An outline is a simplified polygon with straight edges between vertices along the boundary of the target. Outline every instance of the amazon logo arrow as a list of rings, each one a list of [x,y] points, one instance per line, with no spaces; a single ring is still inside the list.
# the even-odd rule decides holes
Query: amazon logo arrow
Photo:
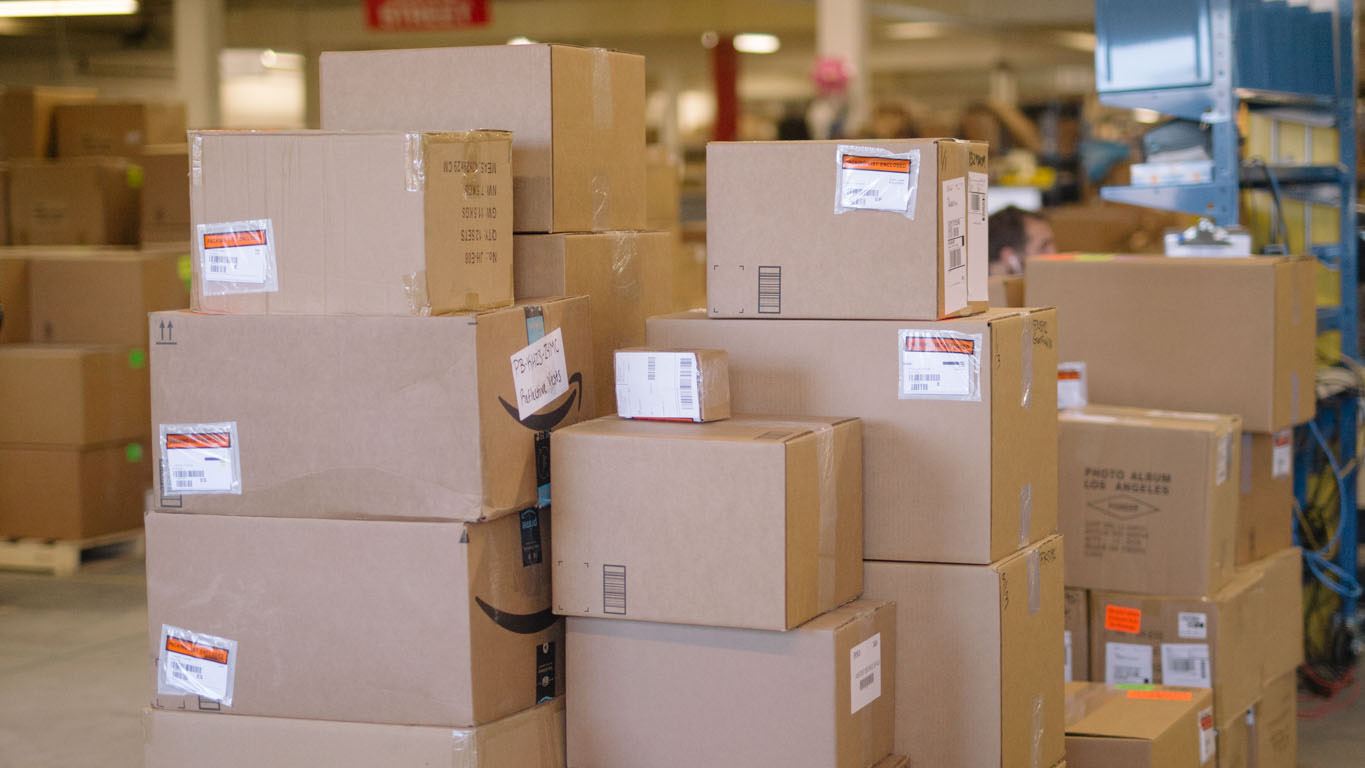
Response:
[[[543,432],[551,430],[560,424],[572,409],[576,402],[581,411],[582,393],[582,376],[580,371],[570,375],[570,385],[578,387],[571,390],[568,398],[562,405],[547,413],[539,413],[530,415],[523,420],[519,418],[518,409],[500,396],[498,400],[504,408],[512,417],[525,427],[536,432]]]
[[[516,634],[530,635],[539,633],[553,626],[558,619],[550,608],[530,614],[519,614],[501,611],[487,603],[481,598],[476,596],[475,601],[482,611],[497,625]]]

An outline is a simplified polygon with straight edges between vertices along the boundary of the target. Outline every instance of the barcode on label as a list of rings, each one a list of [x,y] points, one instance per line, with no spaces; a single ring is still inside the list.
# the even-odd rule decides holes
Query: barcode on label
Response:
[[[956,246],[949,249],[948,253],[949,259],[949,270],[957,269],[963,266],[963,248],[960,246]]]
[[[767,314],[781,314],[781,266],[758,266],[758,313]]]
[[[682,355],[679,359],[679,403],[683,410],[690,410],[693,406],[693,361],[689,355]]]
[[[626,615],[626,567],[622,565],[609,565],[603,564],[603,614],[618,615]]]
[[[176,665],[180,670],[202,676],[203,670],[202,666],[186,664],[182,662],[177,662]]]
[[[864,690],[873,684],[876,680],[875,675],[868,675],[859,680],[859,688]]]
[[[656,380],[657,376],[657,358],[653,356],[647,357],[647,380],[652,382]]]
[[[981,212],[984,206],[984,195],[980,193],[971,193],[969,196],[969,210],[973,213],[977,213]]]
[[[177,478],[206,478],[206,473],[201,470],[174,470],[172,474]]]
[[[955,239],[962,236],[962,230],[963,220],[959,218],[950,220],[944,223],[947,225],[947,239]]]
[[[208,255],[209,262],[212,264],[225,264],[235,266],[238,264],[238,257],[235,256],[212,253]]]
[[[227,272],[227,267],[220,265],[209,265],[209,271],[215,273],[223,273]]]
[[[881,190],[876,188],[856,189],[850,190],[855,203],[865,201],[880,202],[882,198]]]
[[[1206,676],[1206,670],[1207,662],[1202,659],[1172,659],[1168,662],[1171,671],[1184,674],[1198,674],[1202,677]]]
[[[1112,682],[1117,681],[1132,681],[1137,680],[1146,682],[1145,670],[1139,667],[1134,666],[1114,665],[1113,670],[1114,674]]]

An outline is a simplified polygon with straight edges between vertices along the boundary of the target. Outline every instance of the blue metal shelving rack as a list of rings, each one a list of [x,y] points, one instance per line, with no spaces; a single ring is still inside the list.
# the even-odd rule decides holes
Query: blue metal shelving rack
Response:
[[[1343,355],[1356,358],[1359,350],[1357,294],[1358,266],[1355,170],[1356,39],[1353,0],[1336,0],[1332,6],[1290,4],[1283,0],[1096,0],[1096,81],[1101,103],[1122,108],[1143,108],[1205,124],[1211,135],[1214,168],[1211,182],[1191,185],[1107,187],[1101,193],[1106,200],[1206,216],[1224,227],[1238,224],[1240,189],[1265,186],[1272,176],[1287,197],[1338,206],[1340,240],[1312,247],[1314,257],[1340,276],[1341,294],[1338,306],[1318,309],[1319,332],[1339,331]],[[1328,166],[1270,166],[1270,175],[1260,168],[1244,168],[1240,162],[1236,118],[1241,103],[1250,106],[1288,106],[1329,117],[1339,136],[1337,164]],[[1322,434],[1337,436],[1337,465],[1345,470],[1341,491],[1342,529],[1334,565],[1353,577],[1357,573],[1356,400],[1347,396],[1320,410],[1314,422]],[[1304,503],[1307,452],[1295,459],[1295,494]],[[1341,616],[1349,627],[1356,627],[1357,599],[1344,595]]]

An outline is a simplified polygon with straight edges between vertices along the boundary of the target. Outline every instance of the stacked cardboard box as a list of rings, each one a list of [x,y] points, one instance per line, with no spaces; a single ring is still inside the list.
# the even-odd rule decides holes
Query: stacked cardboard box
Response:
[[[1214,728],[1213,703],[1209,690],[1149,685],[1122,689],[1097,683],[1068,682],[1066,686],[1066,745],[1068,764],[1076,768],[1212,768],[1222,765],[1220,735]]]

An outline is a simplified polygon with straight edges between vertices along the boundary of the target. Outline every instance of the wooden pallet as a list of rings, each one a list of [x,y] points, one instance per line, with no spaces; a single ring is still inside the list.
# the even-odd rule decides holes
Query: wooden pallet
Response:
[[[99,549],[119,550],[119,554],[142,555],[145,547],[144,531],[140,528],[132,530],[77,540],[55,540],[32,538],[0,538],[0,569],[35,571],[50,573],[59,576],[73,575],[80,567],[84,553]]]

